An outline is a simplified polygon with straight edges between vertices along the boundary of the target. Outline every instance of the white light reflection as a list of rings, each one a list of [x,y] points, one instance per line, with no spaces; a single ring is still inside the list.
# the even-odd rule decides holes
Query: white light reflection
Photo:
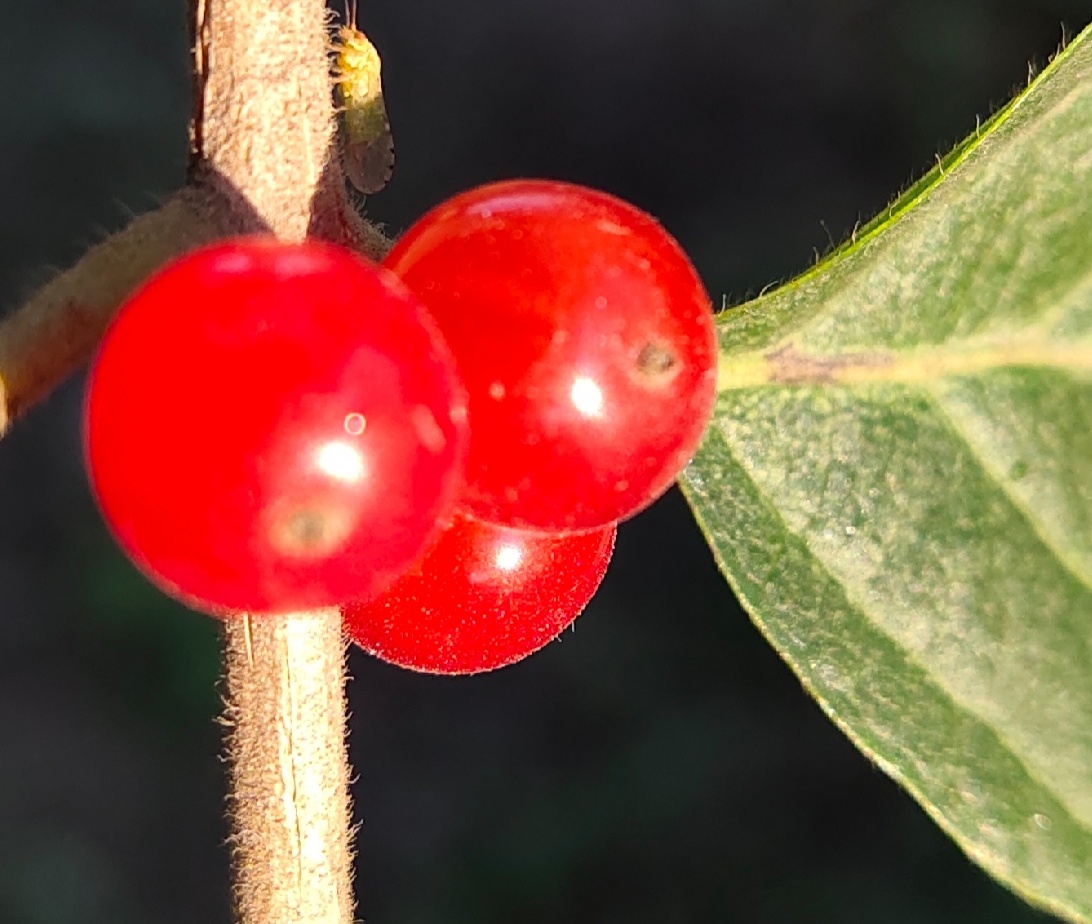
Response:
[[[575,379],[572,385],[570,395],[573,404],[580,413],[587,417],[599,417],[602,413],[604,401],[601,389],[593,379],[585,376],[580,376]]]
[[[513,545],[502,545],[497,549],[494,560],[495,566],[502,571],[514,571],[520,564],[523,557],[523,553],[519,546]]]
[[[358,483],[367,475],[364,457],[358,448],[348,442],[338,441],[330,441],[316,449],[315,462],[319,470],[333,478],[346,483]]]

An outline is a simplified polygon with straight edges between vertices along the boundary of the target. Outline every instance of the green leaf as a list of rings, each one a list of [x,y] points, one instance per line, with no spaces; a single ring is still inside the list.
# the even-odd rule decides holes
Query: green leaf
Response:
[[[879,766],[907,789],[969,856],[1030,901],[1074,921],[1092,922],[1092,32],[1085,30],[1026,91],[845,248],[783,289],[717,316],[722,354],[714,423],[683,484],[724,573],[752,617],[834,722]]]

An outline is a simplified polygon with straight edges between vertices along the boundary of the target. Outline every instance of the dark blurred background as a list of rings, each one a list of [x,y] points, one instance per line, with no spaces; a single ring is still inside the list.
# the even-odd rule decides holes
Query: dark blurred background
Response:
[[[973,867],[906,797],[837,733],[738,609],[677,492],[621,530],[614,564],[599,595],[562,642],[499,674],[461,680],[414,676],[353,653],[352,746],[358,781],[360,915],[383,924],[463,924],[571,922],[1017,924],[1044,920]],[[393,185],[369,202],[370,214],[396,232],[444,196],[482,181],[517,174],[573,179],[612,191],[656,213],[692,254],[715,300],[736,301],[802,269],[866,218],[1025,82],[1029,63],[1043,65],[1061,39],[1092,20],[1087,0],[361,0],[361,22],[381,49],[398,159]],[[67,384],[0,443],[0,924],[212,924],[229,921],[218,729],[218,626],[163,599],[115,551],[94,514],[81,468],[78,429],[81,382]],[[0,20],[0,302],[5,310],[104,235],[182,183],[189,95],[184,0],[2,0]]]

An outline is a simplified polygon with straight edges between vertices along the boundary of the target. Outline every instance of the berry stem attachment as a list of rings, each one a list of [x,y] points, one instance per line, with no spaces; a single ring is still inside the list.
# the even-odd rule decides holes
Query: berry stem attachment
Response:
[[[257,231],[271,231],[290,241],[312,235],[380,260],[391,243],[377,228],[360,218],[349,202],[331,144],[335,128],[327,60],[326,9],[321,0],[283,0],[258,5],[247,0],[193,0],[196,85],[189,184],[154,211],[134,219],[130,225],[88,250],[76,265],[58,275],[0,321],[0,438],[16,417],[45,396],[88,358],[120,303],[157,267],[195,247],[223,237]]]
[[[121,303],[144,280],[165,263],[197,247],[254,228],[232,200],[216,191],[207,179],[207,171],[199,170],[189,185],[166,199],[158,209],[134,218],[129,225],[87,250],[76,264],[37,289],[21,306],[0,319],[0,439],[17,418],[45,397],[90,356]],[[390,239],[347,207],[316,214],[312,229],[315,235],[379,261],[391,247]]]
[[[338,610],[275,617],[237,617],[226,622],[224,639],[229,699],[224,717],[230,766],[230,809],[233,825],[232,846],[236,861],[235,896],[237,920],[242,924],[313,922],[348,924],[353,921],[348,766],[345,757],[344,643]]]

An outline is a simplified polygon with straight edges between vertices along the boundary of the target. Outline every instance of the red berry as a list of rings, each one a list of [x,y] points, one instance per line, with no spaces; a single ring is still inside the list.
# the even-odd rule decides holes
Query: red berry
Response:
[[[490,670],[516,662],[553,640],[579,615],[600,584],[612,554],[615,527],[568,535],[528,532],[492,525],[459,514],[427,555],[377,599],[343,608],[344,625],[351,638],[367,651],[400,666],[433,673],[464,674]]]
[[[384,261],[426,304],[452,348],[468,390],[471,435],[466,493],[460,502],[479,518],[509,525],[550,530],[594,528],[630,516],[665,492],[696,449],[713,408],[716,352],[710,302],[698,275],[677,242],[649,215],[607,194],[559,182],[520,180],[491,184],[456,196],[424,216],[401,239]]]
[[[416,299],[391,274],[341,249],[316,243],[292,244],[253,238],[226,242],[188,255],[157,274],[126,303],[108,331],[91,369],[85,412],[85,448],[91,483],[109,527],[132,560],[166,592],[207,613],[282,612],[338,605],[350,599],[377,594],[421,556],[459,491],[465,447],[465,397],[448,350]]]

